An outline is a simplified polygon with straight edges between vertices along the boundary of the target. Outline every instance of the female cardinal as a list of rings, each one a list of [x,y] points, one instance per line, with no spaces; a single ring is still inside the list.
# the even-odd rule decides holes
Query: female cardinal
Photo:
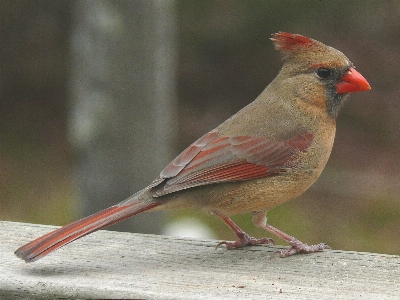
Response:
[[[328,248],[325,244],[308,245],[266,223],[266,212],[280,204],[297,197],[309,188],[318,178],[327,162],[333,145],[338,111],[349,92],[370,90],[370,86],[366,80],[354,67],[347,57],[339,51],[302,35],[280,32],[271,38],[276,48],[283,53],[284,65],[277,76],[255,100],[216,128],[203,136],[192,144],[164,168],[156,179],[147,187],[118,204],[58,229],[32,241],[16,250],[15,254],[27,262],[35,261],[55,250],[83,236],[145,211],[194,207],[213,213],[235,232],[238,240],[234,242],[221,241],[217,246],[224,245],[229,249],[250,245],[273,243],[270,238],[256,239],[251,237],[239,228],[228,216],[251,212],[255,225],[266,230],[289,243],[292,247],[279,253],[282,258],[297,253],[312,253]]]

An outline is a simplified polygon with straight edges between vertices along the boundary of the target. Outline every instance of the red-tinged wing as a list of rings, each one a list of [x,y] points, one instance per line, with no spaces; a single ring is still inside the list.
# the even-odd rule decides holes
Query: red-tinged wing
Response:
[[[168,165],[160,174],[160,176],[149,186],[156,187],[162,182],[166,183],[154,191],[154,196],[159,196],[185,189],[197,186],[216,183],[242,181],[266,177],[278,174],[282,172],[287,168],[292,167],[293,163],[298,156],[299,152],[305,151],[311,144],[313,137],[312,133],[306,133],[298,135],[291,139],[282,141],[276,141],[260,137],[242,136],[235,137],[219,136],[216,131],[211,131],[192,144]]]

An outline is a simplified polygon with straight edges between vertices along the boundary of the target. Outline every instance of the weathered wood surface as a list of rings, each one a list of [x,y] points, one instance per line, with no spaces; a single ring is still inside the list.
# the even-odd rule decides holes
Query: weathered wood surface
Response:
[[[216,241],[186,239],[163,236],[147,235],[106,231],[99,231],[69,245],[36,262],[28,264],[14,256],[13,252],[21,245],[55,228],[51,226],[6,222],[0,222],[1,243],[0,248],[1,261],[0,274],[0,299],[108,298],[141,299],[228,299],[234,297],[245,299],[400,299],[400,256],[332,250],[310,255],[297,255],[283,259],[276,257],[270,259],[272,252],[281,248],[258,246],[237,250],[228,251],[222,248],[215,251]]]

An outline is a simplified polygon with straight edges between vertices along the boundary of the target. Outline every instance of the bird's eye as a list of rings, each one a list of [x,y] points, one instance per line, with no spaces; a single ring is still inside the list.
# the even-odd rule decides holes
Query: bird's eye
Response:
[[[326,79],[330,77],[332,73],[333,72],[329,69],[325,68],[320,68],[316,70],[316,74],[322,79]]]

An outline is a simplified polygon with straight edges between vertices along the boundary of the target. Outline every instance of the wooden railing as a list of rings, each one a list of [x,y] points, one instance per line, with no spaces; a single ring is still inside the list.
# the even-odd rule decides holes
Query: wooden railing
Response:
[[[216,241],[177,238],[162,236],[102,231],[94,233],[60,249],[38,261],[28,264],[14,256],[15,249],[29,241],[57,227],[9,222],[0,222],[0,253],[1,257],[0,272],[0,299],[152,299],[348,299],[400,299],[400,256],[332,250],[306,255],[296,255],[283,259],[276,256],[271,259],[271,253],[283,247],[257,246],[228,251],[222,247],[215,251]]]

